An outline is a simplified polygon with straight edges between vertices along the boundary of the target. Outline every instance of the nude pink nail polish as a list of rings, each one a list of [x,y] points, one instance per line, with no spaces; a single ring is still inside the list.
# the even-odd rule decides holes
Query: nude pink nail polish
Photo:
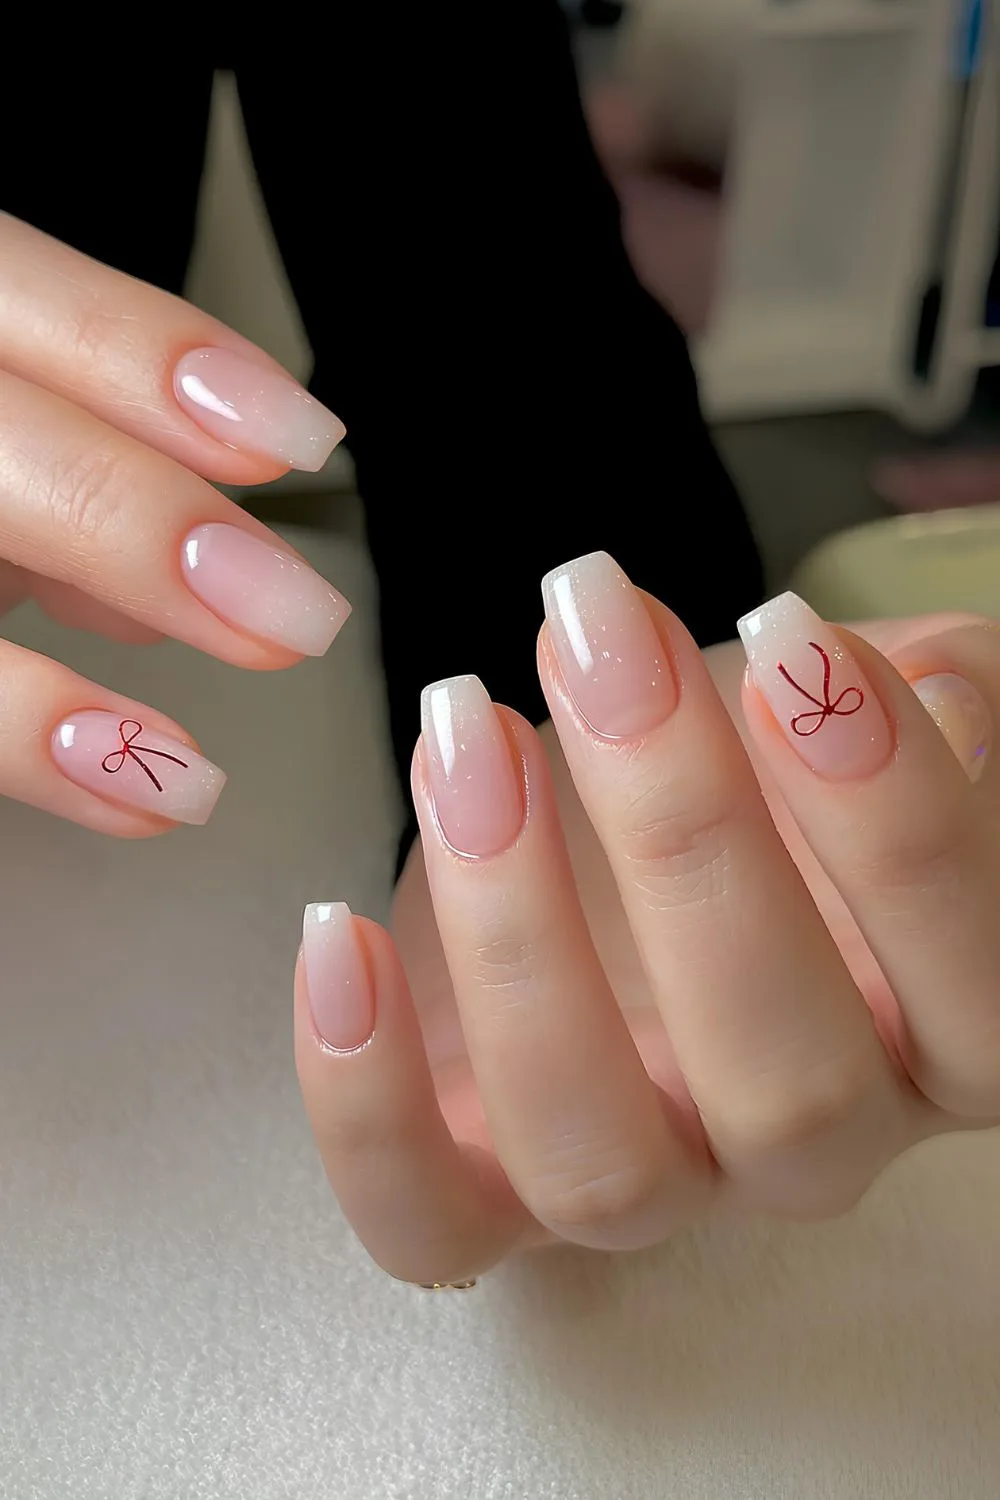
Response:
[[[290,468],[314,472],[319,470],[346,433],[343,423],[288,375],[227,349],[213,347],[191,350],[180,359],[174,371],[174,391],[178,403],[192,419],[210,435],[230,447],[267,456]]]
[[[649,732],[665,720],[677,705],[678,692],[670,662],[639,594],[614,560],[605,552],[595,552],[557,568],[543,578],[542,588],[546,617],[565,684],[581,715],[598,734],[611,738],[631,738]]]
[[[467,856],[484,857],[501,852],[515,840],[524,820],[523,779],[491,700],[477,676],[461,676],[441,681],[424,688],[421,702],[422,732],[429,786],[441,832],[454,850]]]
[[[375,1023],[375,1005],[372,985],[354,927],[352,912],[345,903],[314,903],[305,907],[302,948],[310,1009],[317,1032],[326,1044],[337,1051],[354,1051],[371,1038]]]
[[[911,684],[914,691],[935,722],[972,781],[977,782],[985,770],[992,737],[992,724],[989,708],[980,693],[965,679],[953,673],[931,674]]]
[[[788,591],[743,617],[737,624],[754,681],[794,749],[810,767],[831,779],[852,779],[869,775],[886,763],[895,742],[883,709],[867,678],[839,637],[796,595]]]
[[[276,544],[230,524],[210,523],[193,530],[182,543],[182,569],[188,586],[213,612],[234,627],[307,656],[323,656],[351,612],[351,605],[303,560],[281,550]]]
[[[101,710],[83,710],[62,721],[52,734],[51,749],[54,761],[63,774],[78,785],[109,800],[180,823],[201,825],[207,821],[227,779],[224,772],[186,744],[143,725],[140,720]]]

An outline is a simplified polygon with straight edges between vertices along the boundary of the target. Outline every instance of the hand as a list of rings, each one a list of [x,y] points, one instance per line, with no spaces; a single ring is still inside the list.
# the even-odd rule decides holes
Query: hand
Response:
[[[328,1174],[347,1215],[380,1265],[410,1282],[454,1282],[476,1275],[514,1248],[557,1239],[608,1249],[648,1245],[719,1207],[813,1218],[849,1208],[891,1158],[929,1133],[993,1123],[1000,1114],[1000,780],[985,747],[1000,704],[1000,630],[983,622],[940,620],[881,632],[894,666],[861,638],[824,624],[790,595],[772,602],[745,624],[752,673],[741,695],[756,772],[711,676],[733,674],[731,647],[702,657],[678,620],[598,556],[550,578],[538,667],[569,773],[608,862],[602,870],[580,817],[563,815],[539,736],[512,712],[493,708],[473,678],[428,689],[413,777],[430,892],[464,1045],[429,944],[412,971],[420,1017],[388,934],[339,907],[310,908],[296,984],[296,1052],[306,1103]],[[404,952],[431,914],[416,891],[401,891],[399,933]]]
[[[272,479],[289,468],[319,469],[344,432],[341,424],[260,350],[182,301],[98,264],[7,216],[0,215],[0,613],[30,594],[55,618],[123,640],[154,641],[162,632],[240,667],[272,670],[326,650],[350,609],[345,601],[284,543],[203,480],[243,485]],[[107,833],[136,837],[207,818],[226,778],[197,752],[188,734],[157,711],[83,680],[53,662],[0,640],[0,792]]]

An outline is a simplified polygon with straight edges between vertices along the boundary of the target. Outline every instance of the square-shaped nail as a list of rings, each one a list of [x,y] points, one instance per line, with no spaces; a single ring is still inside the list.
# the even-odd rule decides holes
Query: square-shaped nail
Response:
[[[210,522],[191,531],[182,544],[182,571],[188,587],[214,613],[232,626],[306,656],[323,656],[351,612],[350,604],[302,559],[282,550],[273,542],[232,525]]]
[[[102,710],[83,710],[60,722],[52,736],[52,754],[56,764],[69,780],[102,797],[176,822],[199,825],[206,823],[225,784],[226,774],[187,744],[145,726],[141,721]]]
[[[795,594],[787,591],[740,619],[738,626],[754,681],[793,748],[810,767],[833,780],[867,776],[884,765],[892,750],[894,738],[881,703],[853,656],[837,634]]]
[[[500,852],[513,842],[524,820],[523,777],[494,706],[481,681],[476,676],[458,676],[426,686],[421,699],[422,734],[428,782],[439,826],[446,840],[458,853],[482,858]]]
[[[666,719],[677,704],[678,690],[667,654],[642,599],[621,568],[606,552],[595,552],[561,566],[544,577],[542,587],[546,618],[565,685],[583,718],[599,735],[611,738],[628,738],[648,733]]]
[[[229,447],[263,455],[293,469],[317,472],[346,433],[342,422],[287,374],[263,362],[249,359],[233,350],[214,346],[191,350],[180,359],[174,371],[174,392],[179,405],[206,432]]]
[[[375,1022],[375,1004],[373,988],[355,930],[353,916],[346,903],[313,903],[305,907],[302,950],[310,1008],[317,1032],[327,1045],[338,1051],[354,1051],[371,1037]]]

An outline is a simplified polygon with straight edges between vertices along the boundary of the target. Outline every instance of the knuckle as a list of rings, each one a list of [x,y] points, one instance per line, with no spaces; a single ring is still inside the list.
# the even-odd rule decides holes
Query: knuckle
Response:
[[[773,1156],[796,1157],[821,1145],[842,1126],[866,1108],[871,1096],[871,1081],[863,1070],[848,1066],[828,1068],[806,1087],[793,1091],[785,1086],[728,1114],[725,1133],[730,1150],[750,1159]]]
[[[661,1174],[650,1164],[627,1158],[610,1164],[603,1170],[591,1169],[577,1173],[563,1171],[550,1175],[536,1185],[529,1195],[528,1206],[538,1219],[555,1232],[571,1238],[582,1233],[597,1235],[631,1221],[641,1219],[657,1206],[662,1194]]]
[[[470,978],[479,988],[513,994],[536,982],[546,966],[551,945],[550,936],[544,924],[523,922],[515,926],[507,919],[482,934],[472,949],[470,957]]]
[[[108,449],[98,448],[85,453],[75,453],[71,460],[49,465],[44,474],[37,470],[29,487],[36,503],[45,510],[53,530],[61,540],[70,535],[75,546],[90,547],[105,540],[116,524],[128,486],[123,475],[121,459]]]
[[[678,882],[682,892],[688,888],[691,895],[707,895],[724,882],[734,824],[738,814],[731,790],[708,781],[691,787],[659,783],[638,793],[623,810],[616,833],[619,850],[635,876]]]
[[[537,958],[537,945],[528,938],[508,934],[493,937],[476,945],[473,954],[473,964],[474,976],[478,983],[489,988],[501,988],[521,983],[532,970]]]
[[[960,1034],[946,1055],[930,1058],[918,1055],[910,1064],[910,1075],[925,1100],[957,1121],[967,1121],[973,1125],[1000,1121],[1000,1027],[994,1025]]]
[[[400,1130],[396,1121],[384,1115],[373,1116],[364,1114],[346,1113],[338,1116],[327,1117],[322,1124],[321,1143],[324,1159],[330,1162],[339,1163],[365,1157],[378,1157],[399,1148]]]
[[[124,315],[96,294],[78,286],[74,300],[72,316],[62,321],[57,331],[65,356],[81,385],[95,372],[102,372],[107,366],[109,350],[115,350],[120,356],[134,339],[137,328],[135,320]]]
[[[861,851],[857,866],[858,874],[866,888],[877,891],[894,892],[950,885],[970,852],[975,835],[969,814],[957,812],[950,798],[931,805],[929,798],[918,815],[895,828],[891,838],[872,844]]]

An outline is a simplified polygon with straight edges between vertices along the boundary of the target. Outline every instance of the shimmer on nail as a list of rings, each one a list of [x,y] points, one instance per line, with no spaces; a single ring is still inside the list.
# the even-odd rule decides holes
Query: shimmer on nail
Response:
[[[229,349],[205,348],[189,351],[176,365],[173,385],[178,403],[207,433],[228,446],[269,457],[286,467],[317,472],[346,433],[342,422],[289,376],[260,361],[251,360]]]
[[[205,824],[225,784],[226,774],[190,746],[145,725],[141,719],[101,710],[84,710],[62,721],[52,734],[51,751],[56,765],[70,781],[109,800],[180,823]]]
[[[522,778],[490,697],[477,677],[462,675],[425,687],[421,699],[422,729],[429,787],[439,824],[446,840],[458,853],[482,858],[503,851],[516,837],[524,818]]]
[[[610,555],[598,551],[551,571],[543,580],[542,589],[547,621],[565,684],[581,715],[598,734],[612,738],[627,738],[647,733],[666,719],[675,707],[679,696],[669,660],[640,595]]]
[[[214,523],[201,526],[189,534],[182,545],[182,570],[189,589],[219,617],[237,628],[306,656],[323,656],[351,612],[350,604],[302,559],[294,557],[269,541],[233,525]]]
[[[810,767],[833,780],[867,776],[884,764],[891,752],[894,739],[878,696],[843,642],[797,595],[787,592],[740,619],[738,626],[755,684],[765,698],[790,744]]]

